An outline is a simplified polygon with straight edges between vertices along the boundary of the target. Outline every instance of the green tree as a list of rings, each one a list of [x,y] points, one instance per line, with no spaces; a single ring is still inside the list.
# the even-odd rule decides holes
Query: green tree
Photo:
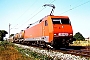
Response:
[[[85,39],[81,33],[79,32],[77,32],[74,36],[75,39],[78,40],[85,40]]]
[[[14,34],[11,34],[10,37],[14,36]]]
[[[8,32],[4,30],[0,30],[0,41],[3,41],[3,39],[6,35],[7,33],[8,35]]]

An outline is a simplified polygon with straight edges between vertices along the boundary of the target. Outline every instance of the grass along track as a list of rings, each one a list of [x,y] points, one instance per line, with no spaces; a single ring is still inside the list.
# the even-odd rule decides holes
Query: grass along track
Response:
[[[0,42],[0,60],[45,60],[43,59],[48,60],[49,60],[46,56],[38,54],[34,53],[36,52],[29,51],[29,50],[18,47],[11,43],[9,43],[5,41],[4,42]]]
[[[33,58],[32,57],[28,57],[22,54],[17,50],[15,45],[7,42],[5,41],[1,42],[0,43],[0,60],[33,60]]]

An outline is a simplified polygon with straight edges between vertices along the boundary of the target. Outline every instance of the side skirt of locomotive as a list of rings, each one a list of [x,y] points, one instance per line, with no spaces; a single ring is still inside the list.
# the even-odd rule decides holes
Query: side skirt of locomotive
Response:
[[[37,46],[45,48],[44,47],[50,48],[54,48],[50,45],[52,44],[48,42],[50,41],[47,40],[49,40],[49,36],[42,36],[44,37],[39,38],[41,37],[33,38],[24,39],[22,42],[21,40],[22,44],[33,45]]]
[[[50,42],[48,41],[49,37],[50,36],[46,36],[44,37],[43,37],[39,38],[41,37],[35,38],[21,39],[15,40],[16,43],[19,43],[28,45],[32,45],[44,47],[55,48],[63,47],[68,46],[69,46],[69,43],[72,43],[75,39],[72,37],[54,37],[54,41],[53,39],[52,42]]]
[[[39,37],[35,38],[30,38],[19,40],[20,43],[30,45],[36,45],[37,46],[46,47],[49,37],[47,36],[43,37]]]

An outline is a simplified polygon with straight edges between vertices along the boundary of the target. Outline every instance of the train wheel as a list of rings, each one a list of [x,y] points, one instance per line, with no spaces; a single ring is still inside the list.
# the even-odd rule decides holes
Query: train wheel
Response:
[[[39,45],[39,41],[36,41],[35,43],[38,48]]]
[[[29,46],[30,44],[27,40],[26,44]]]
[[[42,44],[43,42],[43,48],[47,47],[46,46],[46,44],[43,40]]]
[[[23,41],[21,41],[21,44],[23,44]]]
[[[25,41],[21,41],[23,42],[21,43],[25,45],[26,44]]]
[[[15,41],[12,41],[12,43],[15,43]]]
[[[59,48],[61,43],[57,42],[59,41],[54,40],[51,42],[51,46],[56,49]]]
[[[69,40],[66,40],[65,46],[69,46]]]

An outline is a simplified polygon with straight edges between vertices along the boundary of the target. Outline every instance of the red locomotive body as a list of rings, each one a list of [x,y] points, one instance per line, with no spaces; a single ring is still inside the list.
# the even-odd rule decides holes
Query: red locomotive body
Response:
[[[49,44],[53,46],[57,46],[56,45],[60,46],[64,45],[62,46],[68,46],[70,42],[71,43],[73,40],[73,31],[71,23],[68,17],[66,16],[46,16],[46,17],[29,26],[25,31],[24,36],[24,41],[28,42],[32,42],[38,44],[39,42],[39,44],[43,42],[46,44]]]

